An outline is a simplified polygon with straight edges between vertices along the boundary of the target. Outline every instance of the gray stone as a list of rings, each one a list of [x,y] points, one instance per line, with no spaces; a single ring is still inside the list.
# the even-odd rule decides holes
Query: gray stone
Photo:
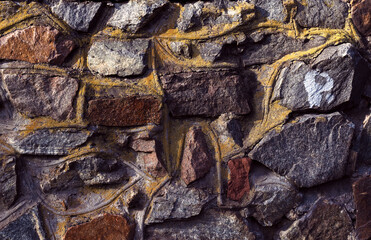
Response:
[[[4,228],[0,232],[0,239],[13,240],[29,239],[36,240],[42,240],[46,239],[46,235],[43,228],[39,211],[37,206],[35,206],[22,215],[12,222],[10,223]]]
[[[250,174],[251,191],[250,196],[251,200],[249,202],[248,209],[249,215],[252,215],[262,226],[272,226],[280,221],[282,217],[294,207],[296,203],[300,200],[300,196],[294,186],[285,178],[277,175],[264,167],[256,165],[252,167]]]
[[[73,104],[78,88],[78,82],[73,78],[58,76],[52,76],[37,74],[25,74],[15,72],[3,74],[3,79],[7,86],[10,96],[10,101],[17,111],[29,117],[34,117],[47,116],[57,120],[64,120],[73,117]]]
[[[52,12],[62,19],[70,26],[75,30],[87,32],[89,28],[91,22],[97,13],[102,4],[98,2],[85,2],[81,3],[75,2],[67,2],[63,0],[58,1],[60,2],[55,2],[51,7]]]
[[[242,55],[242,59],[244,66],[247,66],[259,64],[272,63],[277,60],[291,53],[299,51],[304,51],[320,45],[324,43],[326,39],[322,37],[315,37],[311,39],[306,39],[309,41],[305,41],[301,39],[297,39],[291,38],[281,33],[275,33],[273,34],[263,34],[263,36],[259,34],[253,34],[250,36],[251,40],[245,47]]]
[[[220,56],[223,46],[223,44],[212,42],[204,42],[206,43],[202,43],[198,46],[200,46],[200,54],[202,58],[206,61],[213,62]]]
[[[244,79],[235,72],[225,71],[213,72],[194,72],[174,74],[165,75],[161,77],[162,86],[165,92],[165,100],[169,107],[171,114],[176,117],[187,116],[200,116],[215,117],[221,114],[231,112],[238,115],[248,114],[250,110],[248,102],[248,96],[245,84]]]
[[[103,40],[94,42],[89,50],[87,59],[89,68],[94,72],[98,73],[105,76],[113,75],[117,75],[123,77],[129,76],[138,75],[142,74],[146,68],[146,53],[149,46],[149,40],[144,39],[126,40],[124,41],[114,40]]]
[[[174,53],[178,56],[190,59],[192,56],[191,48],[189,44],[183,42],[173,41],[175,42],[171,42],[169,46],[173,53]]]
[[[333,0],[329,1],[325,0],[308,0],[305,5],[298,2],[298,11],[295,18],[300,26],[307,28],[315,27],[328,28],[343,28],[345,24],[345,21],[348,15],[348,5],[345,1],[339,0]]]
[[[232,212],[213,210],[208,210],[204,212],[197,218],[192,221],[181,221],[159,224],[146,227],[145,239],[154,240],[163,239],[165,235],[167,240],[202,240],[206,239],[215,240],[230,240],[234,239],[243,240],[254,240],[255,238],[254,234],[249,231],[249,227],[239,218]]]
[[[367,115],[369,116],[366,116],[363,126],[362,132],[361,133],[360,144],[359,159],[363,162],[367,164],[371,164],[371,115]]]
[[[351,44],[347,43],[338,46],[326,48],[316,59],[312,65],[308,65],[301,61],[293,61],[289,66],[282,69],[276,84],[274,94],[275,98],[281,100],[280,104],[292,110],[305,110],[312,109],[328,111],[340,105],[351,102],[359,102],[364,80],[369,74],[366,63],[354,47]]]
[[[300,219],[296,221],[287,229],[279,232],[279,239],[283,240],[310,239],[327,239],[331,240],[344,239],[350,239],[347,237],[351,236],[353,228],[351,219],[344,208],[330,201],[319,199],[316,203],[312,208],[309,213]]]
[[[193,188],[185,188],[179,184],[173,183],[164,188],[160,194],[156,197],[154,199],[152,203],[152,207],[149,215],[146,220],[146,224],[157,223],[162,222],[169,219],[180,219],[189,218],[193,216],[199,215],[205,203],[207,203],[209,199],[207,193],[199,189]]]
[[[22,132],[17,133],[17,135],[11,136],[8,139],[10,144],[17,152],[21,154],[44,155],[67,155],[72,149],[81,145],[86,142],[88,138],[92,133],[86,130],[71,129],[67,128],[65,129],[46,129],[36,130],[24,137],[22,136]]]
[[[108,21],[107,25],[114,27],[116,27],[128,32],[135,33],[142,27],[152,19],[168,2],[168,0],[131,0],[126,3],[119,3],[115,4],[115,8],[114,12],[112,16]]]
[[[257,11],[264,17],[270,20],[274,20],[282,22],[286,19],[285,9],[283,4],[283,0],[269,0],[271,1],[263,0],[244,0],[255,5]]]
[[[15,200],[17,193],[17,185],[16,164],[16,160],[14,156],[4,156],[0,155],[1,166],[0,169],[0,210],[3,211],[7,210]]]
[[[310,187],[340,178],[345,174],[350,145],[352,141],[354,129],[354,124],[345,119],[339,112],[323,115],[304,115],[295,119],[292,123],[285,124],[279,132],[275,130],[270,131],[254,148],[249,154],[249,157],[260,162],[281,175],[285,176],[290,179],[299,187]]]
[[[199,2],[192,3],[188,3],[184,5],[184,10],[181,15],[182,16],[178,19],[177,26],[178,30],[182,32],[186,32],[187,31],[193,27],[198,24],[200,24],[200,19],[199,19],[202,13],[202,9],[204,5],[204,1],[197,1]]]

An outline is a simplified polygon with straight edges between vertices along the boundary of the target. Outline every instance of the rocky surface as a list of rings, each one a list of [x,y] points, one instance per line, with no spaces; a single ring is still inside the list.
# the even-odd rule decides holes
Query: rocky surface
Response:
[[[159,149],[155,151],[150,153],[138,153],[137,159],[137,163],[141,169],[145,170],[149,173],[154,177],[163,177],[167,174],[166,170],[165,165],[162,159],[162,154],[160,154]]]
[[[149,46],[149,41],[145,39],[141,40],[138,39],[135,41],[128,40],[124,41],[114,40],[109,40],[95,41],[92,45],[88,53],[87,59],[89,68],[94,72],[106,76],[117,75],[123,77],[129,76],[138,75],[142,74],[146,68],[146,53]]]
[[[73,104],[78,88],[78,82],[73,78],[58,76],[53,76],[34,74],[14,73],[3,74],[3,79],[6,85],[10,95],[10,100],[14,107],[21,113],[29,117],[35,117],[46,116],[51,117],[56,120],[62,120],[72,118],[74,109]]]
[[[371,176],[366,176],[359,179],[354,183],[353,188],[353,192],[356,206],[357,210],[356,221],[356,227],[358,239],[363,240],[371,238],[371,221],[370,223],[371,213],[370,205],[371,197]]]
[[[371,35],[371,15],[370,11],[371,1],[369,0],[354,0],[356,1],[352,1],[352,19],[358,31],[364,35],[364,36],[368,36]]]
[[[162,115],[161,110],[161,101],[155,97],[149,96],[127,96],[129,97],[118,99],[101,99],[93,100],[89,101],[88,111],[87,118],[92,124],[108,126],[135,126],[144,125],[150,123],[160,124]]]
[[[360,144],[359,159],[363,162],[367,163],[371,163],[371,115],[367,115],[369,116],[366,116],[361,134],[360,140]]]
[[[250,111],[247,93],[244,89],[246,88],[244,81],[241,77],[234,72],[222,71],[224,72],[194,72],[164,75],[160,78],[165,92],[165,100],[172,115],[177,117],[186,116],[205,116],[214,117],[224,113],[232,112],[236,114],[248,114]]]
[[[62,0],[58,1],[54,1],[51,7],[52,12],[62,19],[70,26],[74,29],[80,31],[87,32],[89,28],[90,24],[100,8],[103,3],[95,2],[85,2],[81,3],[75,2],[68,2]]]
[[[230,173],[230,179],[228,182],[228,189],[227,194],[228,198],[229,198],[236,201],[240,200],[244,195],[249,193],[250,189],[249,176],[250,167],[252,160],[248,158],[242,158],[240,159],[234,159],[229,161],[228,164],[229,169]]]
[[[109,239],[116,240],[114,239],[130,240],[134,239],[135,224],[130,223],[124,216],[107,214],[91,221],[83,224],[72,227],[68,230],[64,239],[67,240],[72,240],[79,239],[83,240],[94,239]]]
[[[345,175],[350,144],[353,137],[354,125],[348,121],[339,113],[334,113],[325,115],[306,115],[297,118],[294,123],[289,123],[283,126],[280,132],[273,130],[268,133],[254,148],[249,154],[249,157],[260,162],[280,174],[290,179],[299,187],[311,187],[332,180],[340,178]],[[299,136],[306,136],[305,138]]]
[[[181,178],[187,185],[206,175],[209,171],[213,164],[213,158],[208,148],[204,133],[200,127],[193,127],[188,131],[185,142],[185,147],[183,153],[181,165]]]
[[[16,163],[16,158],[13,156],[4,156],[0,155],[1,162],[0,175],[0,207],[1,211],[7,210],[15,200],[17,193],[17,186]]]
[[[49,26],[33,26],[23,29],[17,30],[0,38],[0,59],[7,59],[25,61],[32,63],[47,63],[59,65],[63,63],[64,59],[68,56],[75,46],[74,42],[70,36],[65,36],[59,31]]]
[[[248,2],[253,4],[256,6],[256,10],[260,13],[260,15],[270,20],[274,20],[282,22],[286,19],[286,15],[285,10],[283,3],[283,1],[279,0],[268,1],[262,0],[247,0]]]

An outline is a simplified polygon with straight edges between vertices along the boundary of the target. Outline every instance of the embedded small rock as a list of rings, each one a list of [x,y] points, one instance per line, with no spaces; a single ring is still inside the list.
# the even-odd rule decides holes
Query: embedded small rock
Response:
[[[173,53],[179,56],[187,58],[191,58],[192,56],[191,46],[188,44],[183,42],[177,41],[172,41],[169,46]]]
[[[357,210],[356,219],[356,228],[358,239],[362,240],[371,239],[371,208],[370,204],[371,200],[371,176],[366,176],[357,180],[353,185],[353,192],[356,206]]]
[[[249,176],[250,166],[252,161],[248,158],[241,158],[239,159],[235,159],[231,160],[228,162],[228,166],[230,171],[230,179],[228,182],[228,189],[227,194],[228,198],[232,199],[233,200],[238,201],[245,195],[249,193],[250,189]]]
[[[207,42],[199,44],[200,46],[200,54],[202,58],[206,61],[210,62],[214,62],[218,57],[220,57],[223,46],[223,44],[212,42]]]
[[[154,151],[156,152],[148,153],[138,153],[137,162],[140,168],[148,172],[154,177],[163,177],[167,174],[163,161],[162,161],[160,152]]]
[[[178,19],[177,26],[179,30],[179,31],[184,32],[188,31],[188,30],[197,25],[200,24],[200,17],[202,13],[202,9],[204,5],[204,1],[199,1],[195,3],[188,3],[184,5],[184,9],[182,13],[180,18]]]
[[[17,184],[18,184],[16,172],[16,160],[14,156],[4,156],[0,155],[0,211],[4,211],[8,209],[14,201],[16,197],[17,193]]]
[[[130,146],[134,151],[141,152],[152,152],[156,151],[156,140],[152,140],[136,139],[132,141],[131,140]]]
[[[270,20],[274,20],[282,22],[285,20],[286,16],[284,7],[283,2],[282,0],[272,0],[268,1],[264,0],[252,0],[248,2],[255,4],[254,5],[256,6],[256,10],[264,17],[265,17]]]

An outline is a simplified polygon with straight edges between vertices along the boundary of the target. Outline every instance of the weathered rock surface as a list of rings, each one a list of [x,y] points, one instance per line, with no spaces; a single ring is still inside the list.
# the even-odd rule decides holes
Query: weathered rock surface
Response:
[[[344,175],[350,146],[354,130],[354,124],[345,119],[339,112],[325,115],[313,115],[309,114],[297,118],[295,122],[284,125],[279,133],[272,129],[254,148],[249,154],[249,157],[260,162],[281,175],[285,176],[290,179],[299,187],[311,187],[332,180],[340,178]]]
[[[142,27],[152,19],[168,2],[167,0],[151,0],[147,1],[143,0],[135,1],[137,0],[131,0],[126,3],[121,3],[115,4],[115,10],[112,16],[108,21],[107,25],[114,27],[116,27],[128,32],[135,33]]]
[[[358,239],[362,240],[371,239],[371,208],[370,204],[371,200],[371,176],[366,176],[354,182],[353,188],[353,192],[356,206],[357,210],[356,219],[356,228]]]
[[[321,37],[316,37],[307,41],[291,38],[285,35],[280,33],[268,34],[261,34],[251,36],[252,40],[245,46],[244,51],[242,55],[242,61],[245,66],[260,64],[271,63],[291,53],[298,51],[304,51],[324,43],[325,39]]]
[[[348,236],[350,236],[353,228],[351,220],[348,215],[345,209],[339,205],[333,203],[325,200],[321,199],[314,205],[309,213],[300,219],[296,221],[286,230],[279,233],[280,239],[284,240],[305,239],[329,239],[333,240],[338,239],[348,239]]]
[[[7,86],[10,96],[10,100],[12,104],[19,112],[24,114],[28,117],[32,117],[49,116],[56,120],[62,120],[72,118],[73,110],[73,102],[78,89],[78,83],[74,78],[36,74],[23,74],[21,72],[17,73],[3,74],[3,79]]]
[[[145,239],[154,240],[163,239],[164,235],[168,240],[200,240],[204,239],[221,240],[229,240],[233,239],[246,240],[254,240],[255,236],[249,230],[248,226],[232,212],[225,212],[214,210],[209,210],[204,213],[198,218],[191,221],[178,221],[177,224],[172,223],[157,224],[153,226],[148,226],[146,229]]]
[[[178,56],[186,58],[191,58],[192,56],[191,46],[188,44],[183,42],[177,41],[172,41],[169,46],[173,53]]]
[[[149,46],[149,40],[143,39],[138,39],[134,40],[127,40],[123,41],[115,40],[105,40],[95,41],[92,45],[88,53],[87,59],[90,70],[94,72],[105,76],[116,75],[123,77],[129,76],[138,75],[142,74],[146,68],[146,53]]]
[[[137,162],[140,168],[146,171],[152,175],[154,177],[163,177],[167,174],[164,163],[163,164],[162,156],[159,151],[159,150],[154,151],[156,152],[146,153],[138,153]]]
[[[185,188],[179,184],[173,183],[163,189],[161,193],[156,197],[154,199],[152,203],[152,207],[149,215],[146,220],[146,224],[162,222],[169,219],[180,219],[189,218],[198,215],[201,211],[204,205],[209,199],[207,193],[199,189],[193,188]]]
[[[136,139],[132,141],[131,140],[130,144],[129,144],[132,149],[137,152],[152,152],[156,151],[156,140],[152,140]]]
[[[363,84],[369,73],[366,63],[362,58],[354,47],[351,44],[347,43],[338,46],[326,48],[317,58],[312,65],[308,65],[301,61],[294,61],[289,66],[282,69],[275,87],[275,97],[281,100],[280,104],[292,110],[305,110],[309,109],[324,110],[330,110],[342,104],[350,102],[359,102]]]
[[[38,240],[42,240],[46,239],[46,237],[42,224],[39,212],[37,206],[35,206],[22,215],[12,222],[10,223],[4,228],[0,232],[0,239],[12,240],[27,239]]]
[[[0,4],[0,19],[5,19],[5,18],[14,14],[15,14],[20,7],[20,4],[16,2],[12,1],[2,1]]]
[[[285,20],[286,16],[284,7],[283,2],[282,0],[275,0],[271,1],[261,0],[246,0],[250,3],[254,4],[256,8],[257,11],[264,17],[265,17],[270,20],[274,20],[282,22]]]
[[[160,124],[162,115],[161,108],[161,100],[151,96],[129,96],[125,98],[115,99],[98,99],[89,101],[88,112],[87,118],[92,124],[108,126],[135,126],[144,125],[150,123]]]
[[[174,74],[165,75],[160,78],[165,92],[165,100],[169,107],[171,114],[176,117],[187,116],[203,116],[214,117],[224,113],[232,112],[239,115],[248,114],[250,111],[244,80],[234,72],[223,71],[219,72],[194,72]]]
[[[102,4],[98,2],[85,2],[81,3],[75,2],[68,2],[62,0],[58,1],[54,1],[51,7],[52,12],[62,19],[70,26],[74,29],[80,31],[87,32],[89,28],[91,22],[97,13]]]
[[[16,160],[14,156],[4,156],[0,155],[0,161],[1,165],[0,170],[0,210],[3,211],[8,209],[14,201],[16,197],[17,193],[17,185],[16,164]]]
[[[65,129],[46,129],[36,130],[24,137],[20,134],[9,137],[9,143],[18,153],[22,154],[45,155],[67,155],[69,151],[76,147],[81,145],[86,142],[91,133],[91,132],[85,130],[71,129],[67,128]]]
[[[310,0],[305,3],[307,4],[298,3],[298,11],[295,18],[300,26],[307,28],[315,27],[328,28],[343,28],[345,24],[345,20],[348,14],[348,6],[346,2],[341,0],[334,0],[330,1],[322,0]]]
[[[250,197],[251,199],[248,206],[248,213],[256,219],[262,226],[272,226],[281,220],[282,217],[294,207],[296,203],[300,200],[300,196],[294,186],[287,180],[283,177],[279,176],[262,166],[254,165],[254,166],[250,174],[251,184],[251,189]]]
[[[181,16],[178,20],[177,25],[179,31],[184,32],[185,32],[190,29],[196,25],[200,24],[200,17],[202,13],[202,9],[204,5],[204,1],[198,1],[194,3],[188,3],[184,5],[184,10]]]
[[[182,158],[181,167],[181,178],[187,185],[206,175],[210,170],[213,164],[213,158],[210,152],[206,141],[205,136],[200,127],[191,127],[186,136],[185,145]]]
[[[200,46],[200,54],[202,58],[206,61],[213,62],[219,57],[220,57],[222,51],[223,45],[224,44],[213,42],[207,42],[199,44]]]
[[[130,240],[134,239],[135,225],[130,223],[124,216],[107,214],[103,216],[96,218],[89,222],[69,228],[67,232],[64,239],[67,240],[74,240],[78,239],[83,240],[99,239],[118,240]]]
[[[367,163],[371,163],[371,115],[367,115],[365,120],[361,134],[360,142],[359,159],[363,162],[369,164]]]
[[[62,64],[64,60],[75,47],[75,43],[70,37],[62,35],[58,30],[48,26],[31,26],[24,29],[16,30],[0,38],[0,59],[7,59],[25,61],[33,63],[48,63],[57,65]]]
[[[228,198],[233,199],[231,200],[239,201],[244,195],[249,193],[250,189],[249,176],[250,167],[252,160],[249,158],[241,158],[239,159],[235,159],[231,160],[228,162],[228,166],[230,171],[230,179],[228,182],[228,189],[227,194]]]
[[[359,32],[365,36],[370,36],[371,34],[371,14],[370,10],[371,6],[371,1],[369,0],[355,0],[353,1],[352,2],[352,19],[354,24]]]

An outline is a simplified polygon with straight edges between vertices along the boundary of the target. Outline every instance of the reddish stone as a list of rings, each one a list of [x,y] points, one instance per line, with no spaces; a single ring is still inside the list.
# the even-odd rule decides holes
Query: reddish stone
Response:
[[[130,224],[126,218],[120,216],[110,215],[108,214],[101,217],[95,219],[90,222],[75,226],[70,228],[66,233],[65,240],[93,240],[91,239],[100,240],[129,240],[133,239],[134,235],[134,224]]]
[[[371,239],[371,176],[366,176],[356,181],[353,185],[353,192],[357,211],[356,218],[356,227],[357,235],[359,240],[364,240]]]
[[[134,139],[130,144],[130,146],[134,151],[141,152],[153,152],[157,149],[155,149],[156,145],[156,141],[154,140]]]
[[[371,0],[353,0],[352,5],[352,19],[354,24],[360,33],[364,35],[365,36],[370,36],[371,34]]]
[[[187,185],[196,180],[204,176],[208,173],[210,169],[213,164],[213,159],[209,151],[206,141],[205,136],[200,127],[192,127],[188,132],[186,138],[185,147],[182,159],[181,168],[181,178]]]
[[[75,43],[68,37],[62,35],[58,30],[48,26],[32,26],[27,28],[15,31],[0,38],[0,59],[8,59],[24,61],[35,63],[40,63],[61,64],[64,60],[75,47]]]
[[[228,190],[227,194],[228,198],[232,199],[233,200],[238,201],[246,194],[250,191],[249,176],[250,166],[252,162],[253,161],[249,158],[239,158],[241,159],[236,159],[228,161],[228,166],[230,170],[230,179],[228,183]]]
[[[151,152],[153,153],[139,153],[138,156],[138,163],[141,168],[148,172],[154,177],[164,177],[166,174],[166,170],[161,160],[160,155],[155,152]]]
[[[126,126],[135,126],[144,125],[150,123],[160,124],[161,120],[161,100],[158,99],[151,96],[129,96],[129,97],[117,99],[98,99],[89,101],[88,112],[88,117],[89,121],[93,124],[99,125],[123,127]]]

